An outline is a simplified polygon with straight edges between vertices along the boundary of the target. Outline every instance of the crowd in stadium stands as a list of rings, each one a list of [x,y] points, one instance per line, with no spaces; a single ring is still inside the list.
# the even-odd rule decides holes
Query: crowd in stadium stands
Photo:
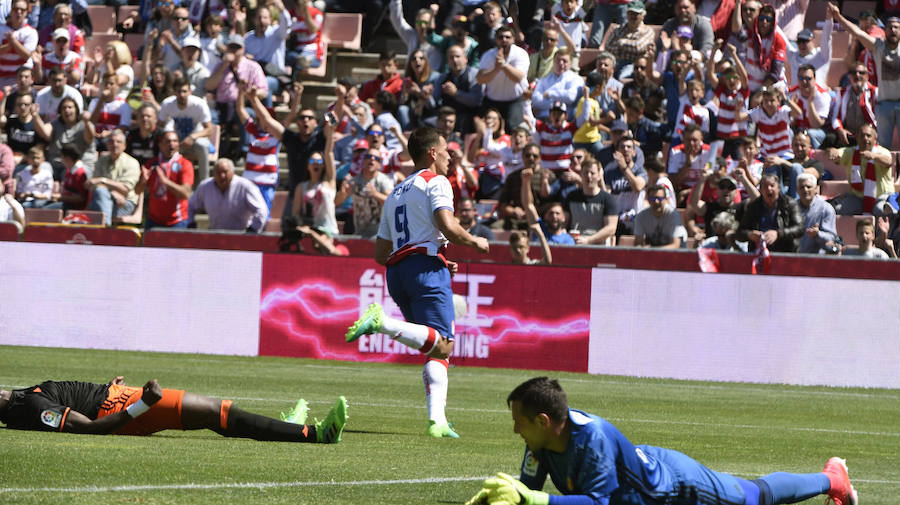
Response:
[[[445,134],[451,155],[449,175],[460,222],[477,236],[509,238],[516,262],[551,262],[550,244],[629,245],[668,248],[699,247],[723,250],[858,254],[869,257],[896,257],[900,241],[895,133],[900,123],[900,16],[900,2],[872,1],[872,10],[848,20],[836,5],[817,0],[655,0],[461,0],[348,2],[340,0],[141,0],[139,8],[119,13],[117,32],[143,35],[91,46],[87,5],[97,0],[13,0],[0,3],[0,124],[6,143],[0,145],[0,219],[24,221],[23,207],[103,211],[107,224],[143,211],[143,227],[191,227],[196,213],[208,213],[210,227],[261,232],[270,218],[313,238],[321,253],[341,254],[333,239],[341,233],[371,238],[376,234],[385,197],[412,169],[405,143],[410,131],[428,124]],[[366,83],[336,74],[333,103],[319,110],[302,106],[306,76],[329,63],[323,28],[328,12],[363,12],[363,47],[387,48],[376,36],[392,27],[407,56],[380,50],[377,75]],[[837,221],[856,215],[856,237],[839,236]],[[289,190],[283,215],[271,216],[277,188]],[[846,55],[832,49],[837,32],[850,32]],[[541,260],[528,259],[528,242],[543,244]],[[825,21],[806,22],[813,1]],[[835,59],[847,73],[830,72]]]

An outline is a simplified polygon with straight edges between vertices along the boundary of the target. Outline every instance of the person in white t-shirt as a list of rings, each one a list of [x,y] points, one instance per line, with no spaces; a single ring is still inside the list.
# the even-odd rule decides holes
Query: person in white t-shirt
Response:
[[[49,123],[56,119],[59,115],[57,110],[61,101],[65,98],[70,97],[76,102],[79,111],[84,109],[82,95],[77,89],[67,84],[66,72],[61,68],[54,68],[49,72],[48,85],[38,92],[35,101],[39,108],[41,118],[46,122]]]
[[[23,207],[32,208],[42,207],[50,202],[53,188],[53,177],[51,165],[45,161],[44,152],[42,146],[32,146],[26,155],[26,159],[28,166],[25,170],[21,170],[16,176],[16,198],[21,202]]]
[[[196,180],[201,181],[209,177],[209,136],[212,131],[211,112],[205,99],[192,94],[190,82],[185,77],[175,81],[173,85],[175,95],[167,98],[162,102],[159,113],[159,120],[166,131],[175,131],[178,135],[180,142],[179,151],[194,162],[198,176]]]
[[[24,229],[25,225],[25,221],[24,210],[22,206],[11,194],[7,193],[3,184],[0,184],[0,221],[14,221],[19,223]]]

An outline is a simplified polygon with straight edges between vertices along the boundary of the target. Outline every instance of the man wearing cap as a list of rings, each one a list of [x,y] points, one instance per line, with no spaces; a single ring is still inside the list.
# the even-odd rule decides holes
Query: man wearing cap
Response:
[[[893,136],[895,128],[900,121],[900,18],[894,17],[888,18],[885,23],[885,39],[876,39],[845,18],[836,5],[829,4],[828,9],[834,19],[847,29],[863,46],[872,53],[876,65],[878,81],[878,104],[876,108],[876,116],[878,135],[878,144],[888,149],[893,149]]]
[[[85,43],[84,34],[72,21],[73,17],[71,8],[68,3],[58,3],[53,7],[52,22],[46,25],[40,23],[41,28],[39,32],[39,45],[46,46],[52,43],[55,31],[61,28],[67,30],[69,37],[69,49],[83,56]]]
[[[643,23],[646,12],[645,4],[640,0],[633,0],[627,5],[627,23],[613,30],[604,47],[616,57],[617,64],[616,75],[621,80],[631,76],[633,62],[643,56],[653,56],[655,33],[653,29]]]
[[[787,51],[787,62],[790,69],[789,82],[792,86],[798,84],[798,69],[805,64],[812,65],[815,69],[816,81],[823,89],[828,87],[827,78],[830,67],[832,34],[834,23],[833,18],[827,14],[820,41],[820,47],[816,47],[813,38],[813,32],[807,28],[803,30],[797,35],[796,46],[789,45]]]
[[[522,95],[528,87],[528,83],[525,78],[528,69],[529,61],[527,51],[514,44],[515,30],[508,26],[502,26],[497,29],[495,34],[497,46],[487,52],[481,57],[477,79],[478,83],[485,85],[485,97],[482,104],[482,110],[492,107],[497,109],[502,117],[506,118],[506,123],[510,128],[520,125],[523,120]]]
[[[683,215],[684,223],[689,236],[695,238],[698,243],[707,237],[715,235],[711,225],[716,216],[722,212],[731,213],[739,223],[743,214],[743,207],[736,179],[731,176],[715,172],[709,167],[704,167],[701,171],[697,184],[691,193],[687,207]],[[698,226],[696,222],[696,216],[703,216],[703,224]]]
[[[36,75],[40,79],[44,79],[48,72],[55,68],[63,68],[67,77],[67,82],[73,86],[79,84],[83,75],[84,63],[82,56],[78,53],[70,49],[69,41],[70,37],[69,31],[64,28],[58,28],[53,33],[53,50],[44,53],[40,63],[39,69],[36,69]]]
[[[181,62],[175,67],[174,72],[176,78],[180,75],[188,80],[193,94],[201,98],[205,98],[205,84],[210,75],[210,70],[200,62],[200,56],[202,51],[202,47],[199,39],[195,37],[188,37],[185,40],[181,50]]]
[[[531,96],[532,108],[535,118],[542,120],[548,120],[550,107],[555,102],[561,102],[569,108],[573,107],[579,91],[584,85],[584,81],[577,73],[572,70],[572,54],[568,48],[558,49],[554,57],[553,71],[545,77],[538,81]]]
[[[238,158],[245,152],[248,140],[246,132],[241,126],[235,112],[235,107],[238,91],[238,79],[247,85],[248,89],[255,88],[260,99],[266,99],[268,87],[264,72],[258,63],[244,57],[244,40],[242,36],[237,34],[231,34],[226,40],[226,51],[219,66],[215,69],[206,82],[206,91],[215,93],[216,107],[218,114],[218,120],[223,129],[220,152],[227,156]],[[240,139],[239,152],[232,152],[235,147],[229,145],[230,132],[228,128],[232,126],[238,127]]]
[[[663,25],[661,31],[666,33],[669,38],[675,36],[676,29],[681,25],[690,26],[693,36],[692,40],[693,48],[698,50],[705,54],[709,53],[713,46],[713,30],[709,19],[696,13],[696,4],[691,0],[680,0],[675,4],[674,11],[675,16],[667,20]],[[664,47],[661,41],[657,43],[657,47]]]
[[[77,89],[67,84],[67,79],[65,70],[61,68],[56,68],[50,71],[46,86],[38,92],[35,98],[35,102],[38,106],[41,118],[48,124],[58,117],[57,109],[59,104],[64,98],[68,97],[73,99],[78,107],[79,112],[84,109],[82,95]]]
[[[174,69],[181,61],[181,50],[185,40],[189,37],[197,37],[190,23],[188,8],[180,7],[174,10],[173,16],[174,24],[171,30],[164,30],[159,34],[160,42],[163,46],[163,64],[170,70]]]

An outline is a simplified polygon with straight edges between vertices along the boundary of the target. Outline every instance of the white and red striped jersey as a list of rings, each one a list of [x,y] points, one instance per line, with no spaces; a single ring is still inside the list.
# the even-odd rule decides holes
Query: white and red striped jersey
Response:
[[[15,30],[4,24],[0,24],[0,44],[9,44],[9,37],[15,37],[31,54],[36,50],[38,43],[38,32],[26,23],[20,28]],[[0,53],[0,79],[14,79],[18,68],[22,67],[33,68],[33,62],[30,57],[23,57],[9,46],[4,52]]]
[[[67,74],[75,70],[82,72],[84,71],[84,64],[83,57],[77,52],[69,50],[61,59],[55,52],[44,53],[42,60],[42,68],[46,75],[49,75],[49,71],[55,68],[62,68]]]
[[[859,107],[866,122],[877,128],[877,121],[874,109],[877,103],[878,93],[878,88],[871,83],[866,83],[866,87],[862,89],[857,103],[850,104],[852,94],[850,85],[843,88],[837,98],[837,105],[832,123],[832,129],[844,128],[843,122],[846,117],[847,107]]]
[[[701,104],[692,105],[686,95],[681,95],[679,103],[679,115],[677,121],[677,128],[672,138],[681,138],[685,127],[689,124],[693,124],[699,126],[704,134],[704,136],[709,133],[709,125],[710,121],[708,108]]]
[[[686,174],[681,183],[682,187],[692,187],[696,185],[699,175],[704,164],[708,161],[710,145],[702,143],[701,153],[694,157]],[[671,148],[668,159],[667,172],[670,174],[677,174],[683,167],[687,161],[687,155],[684,151],[684,144],[680,144]]]
[[[790,107],[782,104],[771,117],[759,106],[749,112],[751,120],[757,124],[757,132],[760,142],[760,150],[763,156],[771,155],[785,157],[789,159],[793,157],[791,145],[790,124]]]
[[[831,96],[827,89],[822,87],[816,83],[813,100],[813,105],[820,118],[826,120],[830,109],[831,100]],[[807,129],[811,128],[808,113],[808,104],[809,100],[803,97],[799,89],[799,85],[789,88],[789,94],[791,98],[797,97],[800,102],[799,106],[803,113],[802,117],[794,121],[794,126],[800,129]]]
[[[277,184],[278,178],[278,151],[281,143],[276,137],[266,132],[262,132],[251,117],[246,124],[246,130],[249,135],[249,147],[246,158],[245,170],[242,176],[260,186],[271,186]]]
[[[724,84],[720,82],[714,93],[718,100],[717,116],[718,120],[716,134],[716,138],[721,139],[726,139],[744,136],[747,134],[746,122],[739,121],[737,117],[739,112],[743,111],[746,100],[750,96],[749,89],[738,89],[730,92]]]
[[[388,264],[394,264],[410,254],[422,254],[436,257],[441,253],[448,242],[435,224],[434,213],[442,208],[453,212],[453,191],[447,178],[427,170],[420,170],[409,177],[395,187],[385,201],[377,236],[382,239],[391,241],[392,252],[388,259]]]
[[[95,124],[95,128],[98,133],[104,131],[119,128],[127,130],[130,125],[132,109],[122,97],[117,97],[110,102],[100,102],[100,98],[94,98],[91,103],[88,110],[92,115],[99,102],[101,107],[99,115]]]
[[[325,50],[325,45],[322,36],[322,27],[324,20],[324,15],[320,10],[310,5],[308,8],[313,21],[318,25],[318,30],[312,31],[306,22],[303,14],[299,12],[292,12],[295,21],[291,29],[296,43],[294,48],[297,52],[314,54],[317,59],[324,60]]]
[[[574,148],[573,143],[574,135],[578,128],[575,122],[565,121],[559,129],[546,122],[537,119],[534,139],[540,147],[541,155],[541,167],[555,171],[563,171],[568,170]]]

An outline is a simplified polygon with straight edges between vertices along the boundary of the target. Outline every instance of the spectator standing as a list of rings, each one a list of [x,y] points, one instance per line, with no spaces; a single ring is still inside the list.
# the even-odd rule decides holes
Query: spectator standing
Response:
[[[796,38],[798,33],[804,29],[805,18],[809,5],[810,0],[775,0],[773,3],[778,20],[778,26],[788,40]]]
[[[130,49],[124,42],[116,40],[108,43],[104,49],[98,46],[95,47],[92,57],[86,57],[85,77],[82,92],[89,92],[96,85],[101,87],[97,94],[102,94],[103,79],[107,73],[115,74],[116,90],[117,95],[124,100],[134,85],[134,71],[132,67],[132,58]]]
[[[159,154],[141,167],[139,180],[134,191],[141,194],[148,189],[148,213],[145,229],[149,230],[155,227],[188,228],[188,200],[191,196],[194,179],[194,168],[190,161],[179,153],[179,137],[175,131],[167,131],[159,137]]]
[[[785,71],[785,64],[787,56],[787,44],[783,34],[776,28],[776,16],[775,9],[769,4],[765,4],[761,8],[756,20],[755,30],[751,34],[747,45],[746,60],[746,68],[750,84],[749,89],[753,94],[762,87],[767,76],[774,76],[777,84],[786,80]]]
[[[423,50],[432,70],[443,68],[444,56],[440,44],[442,37],[434,33],[434,13],[431,9],[423,8],[416,13],[415,22],[415,27],[411,27],[404,18],[401,0],[390,0],[389,6],[390,20],[396,32],[407,46],[407,56],[408,62],[416,50]]]
[[[8,117],[3,125],[7,139],[7,143],[17,156],[21,156],[28,152],[31,147],[35,145],[36,141],[36,136],[34,118],[35,117],[33,103],[34,98],[29,94],[24,94],[16,97],[16,113]]]
[[[464,134],[474,133],[475,129],[473,121],[474,116],[479,112],[484,94],[484,86],[477,81],[478,69],[469,65],[468,60],[462,48],[455,44],[447,49],[447,59],[449,71],[439,79],[435,88],[435,99],[442,106],[450,107],[457,112],[457,130]]]
[[[175,131],[180,142],[179,151],[196,161],[197,178],[204,181],[209,175],[209,137],[212,131],[211,113],[206,100],[193,94],[188,80],[183,78],[175,81],[174,86],[175,95],[165,99],[162,104],[159,114],[159,120],[167,131]]]
[[[618,223],[618,209],[614,198],[606,191],[601,188],[604,184],[603,174],[597,160],[589,160],[582,165],[581,175],[582,179],[581,187],[571,192],[566,199],[566,206],[571,217],[570,228],[570,233],[574,236],[576,244],[611,245],[611,240],[615,235]]]
[[[353,209],[354,231],[357,235],[367,238],[374,237],[377,233],[381,217],[381,213],[384,203],[394,186],[393,179],[381,172],[382,166],[382,160],[380,152],[376,149],[371,147],[363,156],[363,168],[361,173],[352,179],[344,180],[335,199],[335,205],[340,205],[349,197],[353,197]]]
[[[290,36],[292,22],[291,17],[281,0],[274,0],[270,5],[262,6],[257,9],[255,23],[255,29],[245,35],[245,53],[261,66],[265,73],[265,77],[268,85],[268,91],[265,103],[271,107],[273,97],[277,94],[280,85],[278,77],[286,75],[285,62],[286,39]],[[278,20],[278,25],[272,25],[272,20],[277,14]]]
[[[212,177],[201,182],[190,198],[188,206],[189,223],[193,223],[197,213],[204,211],[209,215],[209,229],[218,230],[237,230],[258,233],[262,232],[268,219],[266,204],[257,186],[250,181],[234,173],[234,164],[229,158],[220,158],[215,165]]]
[[[832,36],[834,21],[830,14],[827,14],[825,23],[821,34],[820,45],[816,47],[812,31],[805,29],[799,32],[796,39],[796,47],[787,47],[787,63],[790,69],[789,82],[792,86],[798,84],[797,74],[802,65],[807,64],[811,65],[815,68],[816,81],[818,85],[824,88],[828,88],[827,79],[830,67],[832,48]]]
[[[412,52],[407,63],[401,94],[398,102],[397,117],[403,130],[408,132],[419,126],[423,119],[434,116],[435,102],[433,98],[436,86],[440,78],[440,74],[432,69],[424,51],[419,48]]]
[[[249,146],[245,166],[244,177],[257,185],[259,188],[270,215],[276,187],[278,183],[278,152],[280,148],[280,136],[274,134],[258,124],[249,114],[246,109],[245,97],[249,94],[251,105],[256,115],[261,116],[258,110],[264,107],[251,87],[246,94],[243,87],[239,89],[236,107],[238,117],[249,136]]]
[[[309,68],[318,68],[325,61],[326,53],[325,41],[322,36],[322,26],[324,22],[324,14],[308,0],[298,0],[292,28],[293,48],[286,53],[286,66],[295,67],[302,70]]]
[[[527,72],[529,62],[527,52],[513,43],[515,35],[512,28],[504,26],[498,29],[496,33],[496,47],[484,53],[481,59],[477,76],[478,83],[485,85],[485,96],[483,102],[483,110],[490,108],[496,108],[511,127],[519,126],[523,120],[522,96],[528,86],[525,76]]]
[[[51,122],[55,120],[58,116],[58,108],[63,99],[67,97],[75,101],[79,111],[77,115],[80,115],[80,111],[84,110],[83,103],[83,98],[80,92],[75,88],[68,84],[65,70],[61,68],[55,68],[49,71],[49,75],[47,81],[49,85],[40,90],[36,95],[35,102],[38,106],[39,114],[44,121]]]
[[[627,132],[616,139],[613,145],[612,159],[602,166],[603,185],[614,198],[619,215],[620,232],[631,231],[633,218],[637,214],[640,203],[639,196],[647,186],[648,176],[642,160],[636,156],[637,148],[631,134]]]
[[[137,162],[142,166],[149,160],[157,156],[159,152],[159,140],[162,130],[159,126],[157,110],[153,105],[146,103],[138,109],[137,114],[136,127],[130,129],[126,137],[126,152],[139,161]]]
[[[310,176],[308,180],[300,183],[294,190],[292,214],[297,218],[298,225],[297,229],[311,237],[316,248],[331,255],[341,255],[334,246],[334,239],[339,233],[335,211],[336,181],[336,174],[333,151],[335,124],[329,123],[324,126],[325,138],[325,148],[323,152],[316,152],[311,155],[308,163]]]
[[[599,47],[604,39],[607,30],[614,24],[621,26],[626,22],[627,9],[630,4],[630,0],[597,0],[595,4],[592,19],[592,23],[588,41],[588,47]]]
[[[763,156],[780,156],[786,158],[791,158],[791,138],[790,126],[792,119],[801,117],[804,113],[795,102],[786,100],[784,93],[781,89],[774,86],[767,86],[762,89],[762,97],[760,105],[748,112],[749,117],[757,126],[757,133],[761,146],[760,150]]]
[[[131,123],[131,109],[127,101],[118,94],[119,86],[116,74],[109,72],[102,77],[103,87],[100,96],[92,100],[88,109],[90,117],[95,129],[97,139],[104,140],[116,129],[127,131]],[[101,150],[100,145],[97,150]]]

